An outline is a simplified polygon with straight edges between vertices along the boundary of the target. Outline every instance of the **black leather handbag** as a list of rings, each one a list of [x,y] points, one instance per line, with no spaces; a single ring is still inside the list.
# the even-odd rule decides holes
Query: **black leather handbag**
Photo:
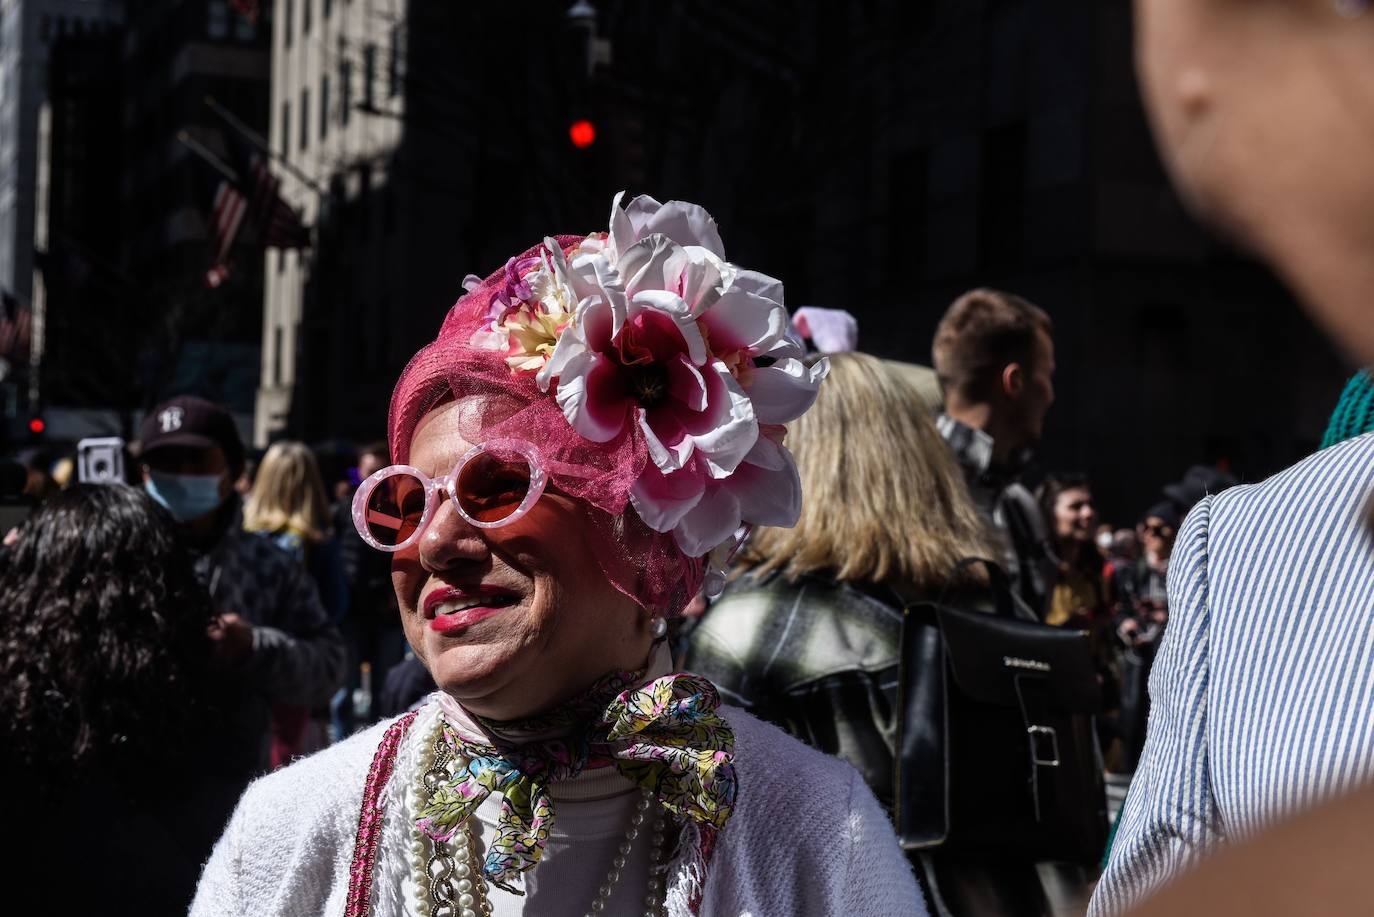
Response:
[[[901,843],[909,850],[944,850],[999,861],[1098,863],[1105,846],[1108,825],[1102,765],[1094,731],[1094,716],[1101,708],[1101,694],[1087,633],[1019,619],[1014,614],[1010,586],[1002,569],[989,560],[968,560],[959,569],[979,563],[987,569],[995,613],[951,606],[945,599],[906,607],[901,650],[899,735],[894,814]]]

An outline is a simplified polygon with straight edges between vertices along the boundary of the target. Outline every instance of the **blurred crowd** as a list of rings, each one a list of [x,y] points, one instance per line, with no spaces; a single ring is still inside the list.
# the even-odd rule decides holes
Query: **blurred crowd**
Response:
[[[1091,886],[1112,815],[1103,780],[1133,771],[1144,743],[1150,667],[1168,622],[1168,564],[1183,519],[1197,501],[1237,483],[1224,469],[1198,465],[1144,498],[1137,517],[1112,524],[1099,518],[1089,478],[1074,472],[1035,473],[1034,454],[1054,398],[1054,327],[1046,311],[1011,293],[979,288],[952,303],[933,340],[933,370],[849,351],[854,341],[824,339],[832,369],[815,408],[788,429],[806,500],[795,529],[757,529],[747,541],[719,598],[699,597],[673,626],[678,665],[711,678],[726,699],[855,765],[892,815],[928,896],[941,913],[1074,913]],[[167,850],[157,878],[142,876],[171,913],[188,902],[201,864],[240,790],[253,778],[418,704],[434,685],[403,641],[386,554],[366,549],[354,526],[353,496],[363,481],[390,463],[385,444],[308,446],[284,440],[259,453],[245,449],[229,412],[205,400],[185,395],[155,406],[122,456],[123,479],[74,480],[81,456],[7,468],[15,518],[0,559],[4,620],[0,657],[6,775],[33,786],[19,817],[55,843],[98,793],[111,850]],[[1047,698],[1000,697],[959,631],[983,620],[1002,629],[975,637],[1011,661],[1043,651],[1063,660],[1063,673]],[[1332,423],[1332,442],[1369,429],[1368,376],[1356,376]],[[1034,785],[1064,816],[1022,829],[1001,786]],[[90,861],[125,880],[141,874],[115,855]],[[1023,760],[1026,731],[1048,739]],[[826,324],[814,311],[797,335]],[[1041,644],[1052,631],[1072,639]]]

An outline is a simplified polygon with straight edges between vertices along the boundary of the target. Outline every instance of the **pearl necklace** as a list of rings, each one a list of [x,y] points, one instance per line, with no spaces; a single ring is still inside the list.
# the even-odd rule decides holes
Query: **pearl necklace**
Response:
[[[482,873],[483,864],[472,828],[473,815],[455,836],[451,852],[448,843],[431,840],[421,833],[417,845],[417,864],[423,867],[422,896],[432,905],[428,917],[491,917],[493,912]],[[603,881],[586,913],[586,917],[603,914],[654,802],[651,791],[642,790],[628,827]],[[649,858],[649,875],[642,917],[660,917],[664,915],[663,849],[666,841],[666,819],[660,807],[653,816]],[[452,751],[438,732],[422,765],[422,784],[427,796],[451,776]],[[434,851],[426,857],[424,849],[427,840]]]

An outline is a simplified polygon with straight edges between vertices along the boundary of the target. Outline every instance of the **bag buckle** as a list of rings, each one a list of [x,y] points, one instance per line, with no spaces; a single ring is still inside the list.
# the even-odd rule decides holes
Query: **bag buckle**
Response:
[[[1056,730],[1052,727],[1036,725],[1032,725],[1026,728],[1030,741],[1032,761],[1033,765],[1048,767],[1060,767],[1060,756]]]

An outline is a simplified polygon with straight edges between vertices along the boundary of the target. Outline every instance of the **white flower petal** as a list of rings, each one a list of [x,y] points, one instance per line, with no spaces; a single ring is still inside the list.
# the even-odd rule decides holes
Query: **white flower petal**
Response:
[[[673,531],[675,541],[687,556],[698,557],[706,554],[722,542],[731,537],[741,524],[741,514],[737,496],[726,487],[708,484],[704,493],[692,509],[684,515]]]
[[[782,282],[776,279],[758,272],[740,269],[736,272],[729,288],[751,293],[774,302],[780,305],[784,304],[784,291]]]
[[[723,258],[724,250],[715,221],[705,209],[698,205],[674,200],[662,205],[653,199],[642,196],[634,200],[627,210],[628,217],[641,239],[656,233],[662,233],[680,245],[693,245],[700,246]]]
[[[706,410],[708,402],[708,386],[700,370],[684,355],[679,355],[678,359],[668,365],[668,390],[671,397],[685,405],[690,411],[699,412]]]
[[[611,209],[608,242],[608,252],[612,260],[635,243],[639,237],[627,213],[621,209],[620,204],[626,192],[622,190],[615,195]]]
[[[744,459],[745,463],[773,471],[783,468],[791,460],[790,453],[781,443],[776,441],[761,430],[756,443]]]
[[[641,290],[663,290],[676,289],[681,265],[684,259],[681,248],[664,235],[656,234],[642,239],[621,253],[615,265],[621,287],[631,296]]]
[[[694,451],[694,444],[692,436],[684,436],[676,446],[669,446],[663,443],[647,421],[647,412],[642,407],[637,409],[637,422],[645,436],[647,452],[656,467],[666,473],[682,469],[691,458]]]
[[[816,397],[821,383],[828,372],[828,361],[824,359],[809,367],[799,359],[781,359],[771,366],[754,369],[749,391],[759,422],[771,424],[786,423],[797,418],[811,407]]]
[[[664,290],[644,290],[635,294],[630,304],[630,314],[639,309],[652,309],[670,316],[677,326],[683,338],[689,357],[695,365],[700,366],[706,363],[708,356],[705,339],[696,320],[691,317],[690,309],[686,303],[674,293]]]
[[[751,293],[732,289],[726,292],[700,319],[708,330],[712,351],[717,354],[727,354],[743,348],[756,355],[770,350],[786,337],[789,325],[789,317],[785,308],[774,302]]]
[[[616,374],[616,368],[594,351],[582,351],[567,361],[559,375],[556,399],[570,425],[583,437],[594,442],[608,442],[623,430],[626,413],[624,400],[608,395],[607,388],[614,385]]]
[[[695,507],[704,493],[704,482],[700,475],[687,470],[665,475],[649,466],[631,488],[630,501],[636,512],[649,527],[660,532],[669,532],[680,522],[684,515]]]
[[[802,488],[795,462],[786,448],[778,447],[784,463],[781,468],[771,469],[744,462],[732,476],[721,484],[737,496],[742,521],[755,525],[782,527],[793,527],[799,518],[802,501]]]
[[[710,405],[722,413],[715,427],[704,433],[697,434],[692,437],[712,478],[722,478],[731,474],[758,441],[759,433],[753,402],[721,361],[715,360],[705,371],[716,378],[711,379],[714,398],[718,399],[722,391],[715,386],[723,386],[724,402]]]
[[[544,366],[536,377],[536,381],[542,391],[548,392],[552,380],[564,374],[565,368],[572,359],[588,352],[586,340],[581,328],[570,326],[560,335],[548,362]]]
[[[492,329],[484,327],[473,333],[469,342],[471,346],[482,349],[506,352],[509,347],[509,333],[503,329]]]

